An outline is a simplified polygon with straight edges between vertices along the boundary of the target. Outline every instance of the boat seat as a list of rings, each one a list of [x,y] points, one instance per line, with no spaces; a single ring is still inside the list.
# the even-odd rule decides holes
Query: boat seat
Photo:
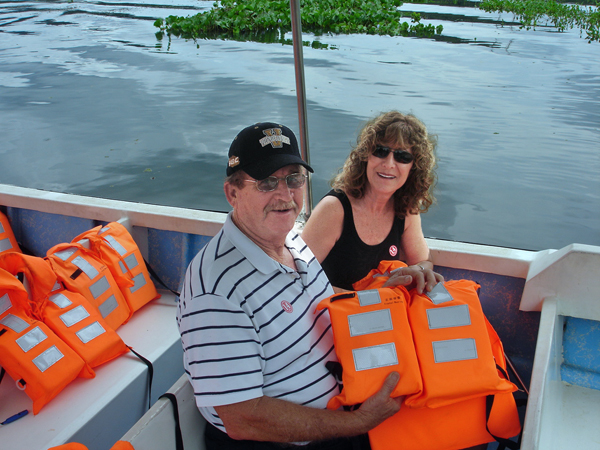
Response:
[[[175,421],[172,402],[167,398],[163,397],[156,402],[120,440],[130,442],[136,450],[176,449]],[[181,430],[185,449],[205,450],[204,439],[205,420],[200,413],[196,405],[192,388],[185,374],[166,392],[174,394],[177,400]]]
[[[600,415],[600,350],[600,321],[561,315],[561,300],[554,297],[545,299],[543,304],[536,352],[522,444],[522,450],[556,450],[570,448],[596,448],[600,439],[600,430],[597,420]]]

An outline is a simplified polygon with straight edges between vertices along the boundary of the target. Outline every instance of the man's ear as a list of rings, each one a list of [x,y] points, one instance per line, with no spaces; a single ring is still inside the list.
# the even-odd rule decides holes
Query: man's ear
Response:
[[[239,188],[230,183],[226,182],[225,184],[224,182],[224,192],[227,200],[229,204],[233,207],[235,207],[235,204],[238,197]]]

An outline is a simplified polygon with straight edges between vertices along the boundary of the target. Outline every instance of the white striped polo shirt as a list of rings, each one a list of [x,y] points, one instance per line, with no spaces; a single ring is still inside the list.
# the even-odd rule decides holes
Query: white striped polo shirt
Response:
[[[276,262],[237,228],[231,219],[230,212],[222,229],[193,259],[187,269],[180,297],[177,319],[184,352],[184,366],[193,387],[197,405],[205,418],[224,432],[224,427],[213,407],[253,399],[264,395],[316,408],[325,408],[328,400],[339,392],[334,377],[329,374],[325,366],[326,361],[336,361],[330,320],[326,309],[315,314],[315,308],[320,300],[334,293],[319,263],[297,233],[292,230],[287,236],[285,245],[294,257],[298,271]]]

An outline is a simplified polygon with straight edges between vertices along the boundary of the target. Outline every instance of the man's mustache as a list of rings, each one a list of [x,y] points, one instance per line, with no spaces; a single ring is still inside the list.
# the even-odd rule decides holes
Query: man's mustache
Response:
[[[293,201],[285,202],[278,202],[272,205],[268,205],[265,209],[265,213],[275,210],[275,211],[290,210],[288,209],[297,210],[298,206],[296,202],[292,200]]]

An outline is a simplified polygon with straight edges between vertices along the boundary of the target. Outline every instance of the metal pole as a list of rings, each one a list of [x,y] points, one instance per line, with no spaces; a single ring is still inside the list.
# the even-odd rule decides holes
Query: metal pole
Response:
[[[293,39],[295,73],[297,97],[300,134],[300,145],[302,158],[310,165],[309,145],[307,123],[304,71],[301,18],[300,4],[300,0],[290,0],[291,20]],[[312,191],[310,179],[305,185],[305,190],[304,221],[309,217],[312,211]]]

